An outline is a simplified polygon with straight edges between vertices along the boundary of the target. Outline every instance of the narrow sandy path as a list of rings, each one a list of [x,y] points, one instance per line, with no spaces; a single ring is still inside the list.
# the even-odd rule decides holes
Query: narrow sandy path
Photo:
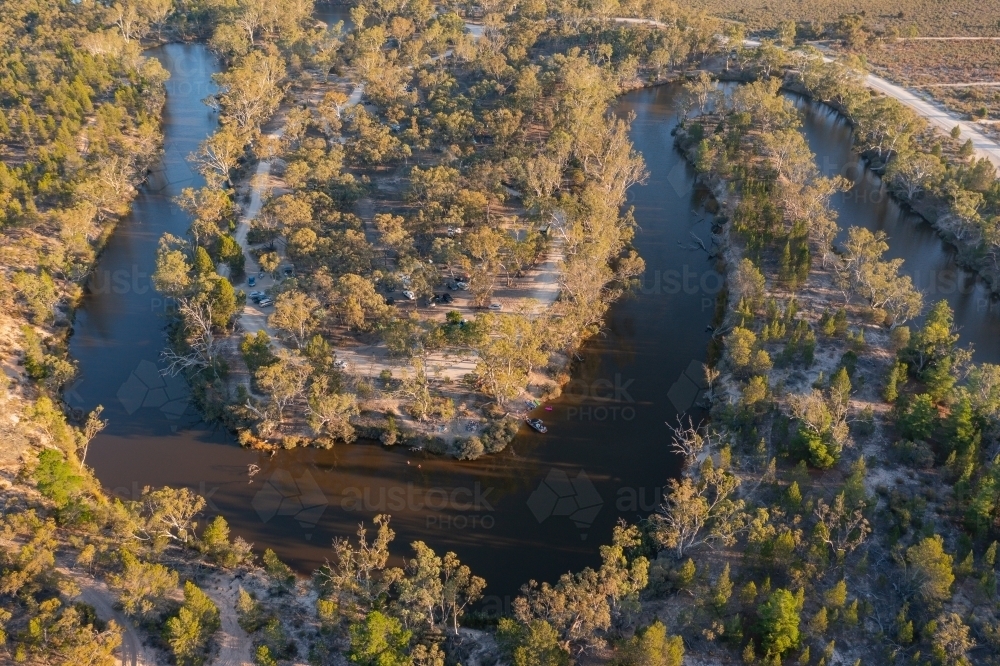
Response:
[[[256,284],[252,288],[246,283],[237,287],[247,293],[254,290],[265,291],[276,283],[270,274],[260,275],[260,268],[250,251],[250,247],[247,240],[250,225],[259,214],[263,204],[263,194],[268,187],[272,165],[272,160],[261,160],[251,181],[250,202],[240,217],[234,237],[242,249],[245,259],[245,272],[247,276],[255,276]],[[273,339],[277,333],[267,325],[267,320],[271,310],[257,305],[248,299],[238,321],[241,331],[253,334],[264,329]],[[346,109],[360,103],[364,90],[364,84],[359,84],[354,89],[342,109]],[[283,243],[279,241],[274,244],[283,265],[286,259]],[[220,275],[229,276],[228,266],[220,263],[217,269]],[[269,136],[272,138],[280,138],[283,133],[280,129]]]
[[[253,645],[250,636],[240,627],[235,606],[238,598],[240,586],[237,580],[216,576],[203,589],[220,610],[220,628],[214,639],[218,648],[218,653],[210,663],[214,666],[253,666]]]
[[[123,613],[115,608],[116,598],[104,582],[64,567],[58,567],[57,571],[75,582],[81,590],[78,599],[94,608],[98,617],[105,622],[112,620],[120,627],[122,634],[119,661],[123,666],[157,666],[161,663],[157,658],[157,653],[143,643],[140,635],[131,620]]]

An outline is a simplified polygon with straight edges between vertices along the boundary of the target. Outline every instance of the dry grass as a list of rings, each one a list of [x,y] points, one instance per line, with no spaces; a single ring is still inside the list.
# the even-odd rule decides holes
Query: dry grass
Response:
[[[1000,41],[920,41],[903,40],[894,42],[885,42],[867,50],[866,56],[874,66],[884,67],[902,84],[914,86],[932,85],[944,83],[963,83],[1000,80]]]
[[[877,72],[905,86],[921,87],[950,108],[966,115],[980,117],[984,107],[988,118],[1000,118],[1000,86],[950,87],[938,85],[943,83],[947,84],[1000,81],[1000,41],[901,41],[890,43],[883,43],[868,50],[867,57]]]
[[[916,26],[921,36],[1000,36],[1000,3],[977,0],[952,0],[945,4],[938,0],[912,0],[902,3],[897,0],[808,0],[741,0],[735,3],[724,0],[689,0],[688,6],[730,19],[745,22],[751,30],[773,29],[778,22],[791,18],[801,22],[817,21],[824,22],[836,21],[841,14],[865,12],[867,23],[875,27],[896,27],[902,31],[912,25]],[[902,9],[903,18],[897,17]]]

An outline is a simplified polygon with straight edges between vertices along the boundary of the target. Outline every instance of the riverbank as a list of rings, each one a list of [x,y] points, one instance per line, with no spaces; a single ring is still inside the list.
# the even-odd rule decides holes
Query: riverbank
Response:
[[[956,264],[978,275],[995,298],[1000,295],[1000,267],[990,254],[983,251],[983,241],[966,236],[961,238],[954,229],[953,211],[947,200],[935,192],[928,192],[928,187],[920,187],[912,197],[901,187],[897,187],[885,179],[887,163],[893,159],[893,154],[879,156],[876,151],[867,151],[859,154],[859,158],[879,179],[885,190],[900,207],[925,221],[933,227],[944,244],[954,248]],[[969,166],[968,160],[959,157],[961,142],[936,127],[928,127],[919,143],[924,146],[938,144],[943,145],[942,155],[952,169],[965,168]],[[785,77],[783,89],[824,106],[838,114],[841,119],[853,128],[854,121],[842,106],[834,102],[818,98],[795,78]]]
[[[837,327],[837,335],[816,335],[810,351],[811,360],[804,369],[793,363],[782,368],[776,363],[766,374],[769,394],[786,413],[793,413],[788,398],[808,393],[831,378],[842,365],[846,356],[852,358],[852,380],[858,379],[863,391],[852,396],[848,408],[857,413],[868,410],[885,415],[888,409],[878,395],[878,388],[894,357],[890,332],[855,304],[844,301],[846,318]],[[712,171],[698,171],[697,179],[710,191],[718,209],[713,228],[712,241],[729,289],[722,321],[712,335],[719,340],[727,336],[745,320],[746,313],[740,311],[741,299],[746,298],[739,285],[747,280],[741,272],[741,265],[751,253],[744,238],[734,231],[732,221],[741,200],[740,190],[730,181]],[[844,300],[844,292],[832,263],[811,261],[807,279],[792,289],[772,275],[778,267],[777,257],[771,256],[763,260],[763,269],[767,277],[763,298],[775,300],[772,316],[788,314],[819,332],[833,313],[832,306]],[[698,164],[699,133],[690,134],[691,126],[715,127],[723,120],[720,115],[708,114],[688,119],[677,131],[674,143],[693,168]],[[714,392],[713,405],[717,408],[730,407],[740,402],[744,394],[743,383],[731,372],[722,374],[718,380],[720,388]],[[761,340],[761,346],[772,359],[778,359],[785,348],[785,331],[791,333],[787,324],[780,326],[781,334],[769,341],[767,333]]]
[[[492,440],[496,432],[504,431],[504,441],[485,446],[488,452],[500,452],[513,436],[512,426],[549,401],[558,398],[571,377],[573,354],[554,350],[547,364],[531,369],[524,392],[508,400],[502,407],[491,403],[469,382],[477,370],[478,356],[463,349],[428,349],[421,360],[434,394],[456,406],[451,417],[425,419],[409,415],[406,403],[411,399],[401,389],[413,372],[408,359],[392,356],[385,342],[373,338],[373,334],[351,335],[341,331],[332,341],[349,391],[358,392],[360,413],[349,420],[357,436],[465,457],[468,440]],[[493,290],[490,299],[495,307],[538,322],[549,316],[560,295],[563,238],[557,233],[548,239],[532,265],[493,278],[504,283]],[[286,258],[284,238],[251,246],[248,231],[262,204],[262,194],[266,191],[276,197],[295,194],[281,178],[287,160],[279,160],[277,176],[269,161],[259,162],[254,175],[236,183],[242,200],[250,202],[238,224],[235,238],[243,249],[249,274],[256,276],[258,269],[255,254],[274,248],[281,264],[288,268],[264,276],[254,287],[242,286],[243,292],[259,291],[274,295],[284,292],[282,271],[291,275],[291,264]],[[373,220],[379,210],[405,211],[408,205],[404,196],[410,179],[407,166],[353,173],[365,183],[366,192],[354,206],[367,240],[383,258],[385,273],[393,270],[392,249],[381,241],[381,232]],[[408,302],[403,292],[407,286],[398,284],[380,292],[401,313],[419,313],[421,322],[446,327],[445,309],[470,321],[482,313],[483,305],[475,303],[472,293],[463,290],[448,292],[449,305],[417,299]],[[329,446],[329,439],[312,433],[306,424],[307,410],[292,410],[280,442],[274,443],[243,430],[240,440],[255,447],[295,446],[314,441]],[[239,333],[253,335],[262,330],[272,339],[285,341],[278,349],[295,349],[282,333],[267,323],[270,310],[248,302],[239,318]],[[521,194],[507,186],[505,203],[491,205],[492,215],[502,220],[513,220],[534,214],[524,206]],[[238,353],[235,338],[227,343],[231,393],[241,384],[251,395],[251,377]],[[296,99],[295,108],[314,112],[330,83],[313,86],[307,99]],[[636,78],[623,82],[621,91],[668,84],[683,73],[650,81]],[[349,108],[360,102],[363,86],[359,84],[338,111],[346,119]],[[554,228],[565,226],[565,213],[553,212]],[[279,127],[288,105],[270,121],[271,128]],[[281,129],[271,129],[273,138],[280,135]],[[443,274],[453,268],[438,266]],[[341,136],[340,144],[351,148]]]
[[[860,545],[876,553],[882,538],[869,536],[890,487],[899,493],[920,493],[920,481],[899,471],[892,446],[895,412],[883,397],[884,379],[895,365],[901,337],[883,324],[883,316],[846,290],[830,248],[813,242],[806,269],[789,262],[781,248],[790,227],[779,224],[773,241],[760,241],[747,209],[760,193],[743,189],[752,175],[775,178],[768,193],[782,215],[799,209],[801,191],[824,186],[802,137],[788,145],[803,158],[794,171],[772,173],[775,155],[764,149],[768,134],[798,130],[794,107],[774,89],[775,100],[769,106],[761,83],[759,89],[745,99],[760,103],[745,115],[710,113],[686,120],[676,133],[676,144],[719,204],[714,243],[725,266],[728,290],[724,322],[716,331],[725,352],[710,372],[714,388],[712,420],[698,439],[683,427],[675,432],[675,441],[688,457],[685,477],[695,489],[713,488],[715,501],[728,508],[707,512],[716,535],[713,548],[688,555],[687,542],[667,530],[667,543],[676,549],[662,552],[650,571],[680,572],[687,566],[706,582],[687,585],[714,597],[715,610],[707,615],[702,605],[677,595],[663,605],[681,635],[692,637],[692,658],[742,649],[744,663],[777,652],[807,662],[811,651],[845,663],[876,659],[881,646],[853,628],[863,626],[872,611],[882,612],[878,585],[854,573]],[[797,613],[795,643],[778,648],[754,631],[772,599],[793,589]],[[732,152],[723,157],[706,155],[707,128],[722,128]],[[827,627],[829,589],[844,584],[848,594],[837,605],[843,624]],[[685,510],[684,495],[678,488],[660,511]],[[852,525],[826,542],[815,535],[843,528],[845,519]],[[727,176],[738,172],[746,177],[738,182]],[[739,587],[740,602],[729,601]]]

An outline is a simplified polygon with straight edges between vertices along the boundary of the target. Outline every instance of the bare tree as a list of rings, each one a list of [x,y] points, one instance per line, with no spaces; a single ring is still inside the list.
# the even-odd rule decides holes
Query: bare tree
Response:
[[[183,371],[191,369],[197,370],[213,366],[216,356],[216,341],[214,337],[212,318],[212,303],[207,299],[186,299],[179,299],[178,308],[188,331],[187,344],[188,349],[182,353],[170,348],[164,350],[160,355],[167,363],[167,368],[161,372],[172,377]]]
[[[688,549],[701,545],[713,545],[716,541],[727,545],[734,542],[736,535],[746,528],[747,520],[744,500],[732,499],[740,483],[739,478],[721,469],[716,469],[707,464],[699,479],[684,478],[680,480],[671,480],[666,498],[658,511],[650,517],[653,528],[653,537],[662,546],[674,549],[677,557],[681,558]]]
[[[99,419],[104,409],[102,405],[98,405],[94,410],[90,412],[80,435],[80,439],[82,454],[80,460],[80,467],[83,468],[90,444],[94,437],[107,426],[108,421]]]
[[[708,396],[709,400],[714,400],[714,384],[721,375],[721,371],[714,367],[710,366],[707,364],[703,364],[704,374],[705,379],[708,386]]]
[[[116,3],[111,9],[113,21],[119,28],[123,38],[127,44],[133,39],[141,39],[145,34],[148,29],[148,23],[146,18],[131,1],[122,3]]]
[[[332,594],[345,611],[355,613],[362,618],[374,605],[403,575],[403,570],[387,567],[389,556],[389,545],[396,535],[389,526],[390,516],[381,514],[374,519],[377,530],[376,537],[369,542],[364,524],[360,524],[357,531],[358,545],[353,547],[348,538],[336,538],[333,543],[334,562],[329,561],[317,571],[317,579],[327,594]]]
[[[671,450],[683,456],[685,460],[685,466],[695,463],[706,444],[711,444],[711,435],[706,429],[703,436],[702,421],[696,427],[690,415],[687,419],[687,424],[685,425],[683,417],[677,416],[677,426],[665,423],[672,433]]]
[[[862,514],[863,503],[852,511],[845,507],[845,495],[842,491],[836,496],[832,505],[827,504],[821,499],[817,500],[816,516],[825,528],[818,530],[819,538],[831,547],[838,559],[851,552],[863,543],[865,539],[872,530],[867,520]]]

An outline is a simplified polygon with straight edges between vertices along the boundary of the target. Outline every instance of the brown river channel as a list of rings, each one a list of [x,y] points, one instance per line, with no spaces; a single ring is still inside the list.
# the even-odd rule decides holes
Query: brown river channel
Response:
[[[709,242],[711,216],[701,207],[706,197],[672,143],[679,89],[668,85],[624,94],[614,110],[622,116],[635,111],[632,139],[647,161],[650,179],[629,193],[640,226],[634,243],[648,265],[642,288],[610,309],[604,334],[586,346],[566,394],[539,414],[550,427],[546,436],[524,430],[504,453],[467,463],[373,443],[342,445],[330,450],[300,449],[268,455],[241,449],[225,431],[204,422],[190,403],[184,382],[161,377],[159,355],[165,345],[166,305],[150,284],[158,239],[165,232],[183,236],[190,220],[171,200],[184,188],[203,184],[185,158],[217,127],[218,117],[201,101],[214,90],[211,75],[219,69],[215,58],[203,44],[170,44],[150,51],[171,73],[163,118],[164,156],[102,254],[77,314],[70,351],[79,364],[79,378],[64,396],[71,407],[89,409],[103,403],[109,424],[92,445],[88,460],[107,490],[122,498],[135,498],[144,486],[186,486],[205,496],[207,519],[219,513],[260,552],[270,547],[304,575],[325,562],[332,538],[346,536],[379,513],[391,513],[396,555],[406,555],[411,541],[423,540],[440,553],[450,549],[488,581],[486,610],[506,610],[521,584],[530,579],[553,581],[564,572],[599,563],[598,547],[609,540],[617,519],[635,520],[654,510],[663,484],[678,473],[666,425],[698,401],[715,299],[723,281],[694,237]],[[842,222],[886,229],[892,237],[893,255],[904,256],[925,272],[954,270],[938,238],[879,195],[878,181],[862,172],[857,193],[837,201]],[[996,315],[987,311],[989,302],[972,281],[969,293],[944,294],[955,304],[964,337],[976,342],[978,360],[1000,361]],[[850,150],[849,131],[831,115],[806,104],[806,131],[825,171],[857,164]],[[318,16],[331,23],[344,15],[328,10]],[[250,464],[261,470],[249,477]]]

